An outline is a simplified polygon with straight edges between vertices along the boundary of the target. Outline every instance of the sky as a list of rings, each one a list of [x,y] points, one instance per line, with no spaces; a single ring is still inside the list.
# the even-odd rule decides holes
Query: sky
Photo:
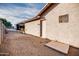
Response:
[[[46,5],[43,3],[0,3],[0,18],[5,18],[6,19],[13,24],[13,26],[18,23],[25,20],[29,20],[28,19],[33,17],[39,13],[39,11]]]

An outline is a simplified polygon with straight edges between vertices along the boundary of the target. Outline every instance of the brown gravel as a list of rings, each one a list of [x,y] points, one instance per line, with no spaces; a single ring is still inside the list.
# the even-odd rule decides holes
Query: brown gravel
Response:
[[[61,56],[65,55],[55,50],[49,48],[43,45],[50,41],[51,40],[44,39],[34,36],[27,34],[22,34],[18,32],[8,32],[8,34],[6,34],[6,39],[4,41],[3,45],[7,51],[8,51],[11,56],[56,56],[59,55],[57,56],[63,55]]]
[[[49,42],[51,41],[47,39],[43,39],[32,35],[19,33],[20,32],[13,32],[9,31],[8,34],[4,35],[6,36],[3,42],[2,41],[2,45],[0,45],[0,56],[9,56],[7,55],[14,56],[67,56],[67,55],[64,54],[59,52],[60,51],[57,51],[53,49],[49,48],[44,45]],[[70,46],[68,56],[74,56],[79,56],[79,48],[77,48]]]

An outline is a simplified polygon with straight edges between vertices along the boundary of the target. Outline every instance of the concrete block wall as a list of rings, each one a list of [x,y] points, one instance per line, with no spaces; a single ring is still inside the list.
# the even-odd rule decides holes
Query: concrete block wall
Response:
[[[0,23],[0,46],[3,41],[5,34],[5,27],[3,23],[2,22],[1,20]]]

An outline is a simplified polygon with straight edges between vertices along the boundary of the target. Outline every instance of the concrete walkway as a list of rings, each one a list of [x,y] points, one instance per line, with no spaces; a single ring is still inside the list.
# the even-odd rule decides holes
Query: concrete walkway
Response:
[[[49,42],[50,42],[50,40],[44,39],[34,36],[27,34],[22,34],[18,32],[15,32],[9,31],[7,35],[6,33],[6,37],[3,43],[4,44],[2,44],[6,51],[7,50],[11,56],[64,56],[65,54],[59,52],[53,49],[49,48],[44,45]],[[79,49],[77,50],[76,50],[72,48],[72,49],[69,50],[69,55],[79,55]]]

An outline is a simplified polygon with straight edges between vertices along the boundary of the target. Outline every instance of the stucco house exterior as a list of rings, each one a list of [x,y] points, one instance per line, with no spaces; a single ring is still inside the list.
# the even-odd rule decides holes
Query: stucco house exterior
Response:
[[[51,40],[57,41],[71,45],[75,47],[79,48],[79,4],[77,3],[59,3],[61,4],[55,3],[49,3],[45,5],[45,6],[35,18],[33,18],[30,20],[24,22],[25,26],[25,33],[31,34],[39,37],[46,38],[50,39]]]
[[[32,22],[25,23],[25,33],[28,33],[36,36],[40,36],[40,20],[36,20],[34,21],[30,21]],[[29,27],[29,25],[30,25],[30,26]]]
[[[74,4],[68,3],[70,4],[66,3],[66,5],[64,2],[63,4],[59,4],[55,7],[48,13],[45,15],[46,23],[46,37],[52,40],[54,40],[65,43],[71,45],[75,47],[78,47],[79,49],[79,16],[78,18],[79,12],[79,4]]]
[[[27,33],[40,37],[42,37],[44,32],[45,35],[45,30],[46,30],[45,26],[46,24],[44,22],[44,26],[42,22],[46,20],[44,18],[36,17],[35,18],[35,19],[28,21],[25,22],[25,33]],[[43,29],[43,25],[44,27],[44,31],[42,31]],[[29,25],[30,25],[30,26],[29,27]]]

